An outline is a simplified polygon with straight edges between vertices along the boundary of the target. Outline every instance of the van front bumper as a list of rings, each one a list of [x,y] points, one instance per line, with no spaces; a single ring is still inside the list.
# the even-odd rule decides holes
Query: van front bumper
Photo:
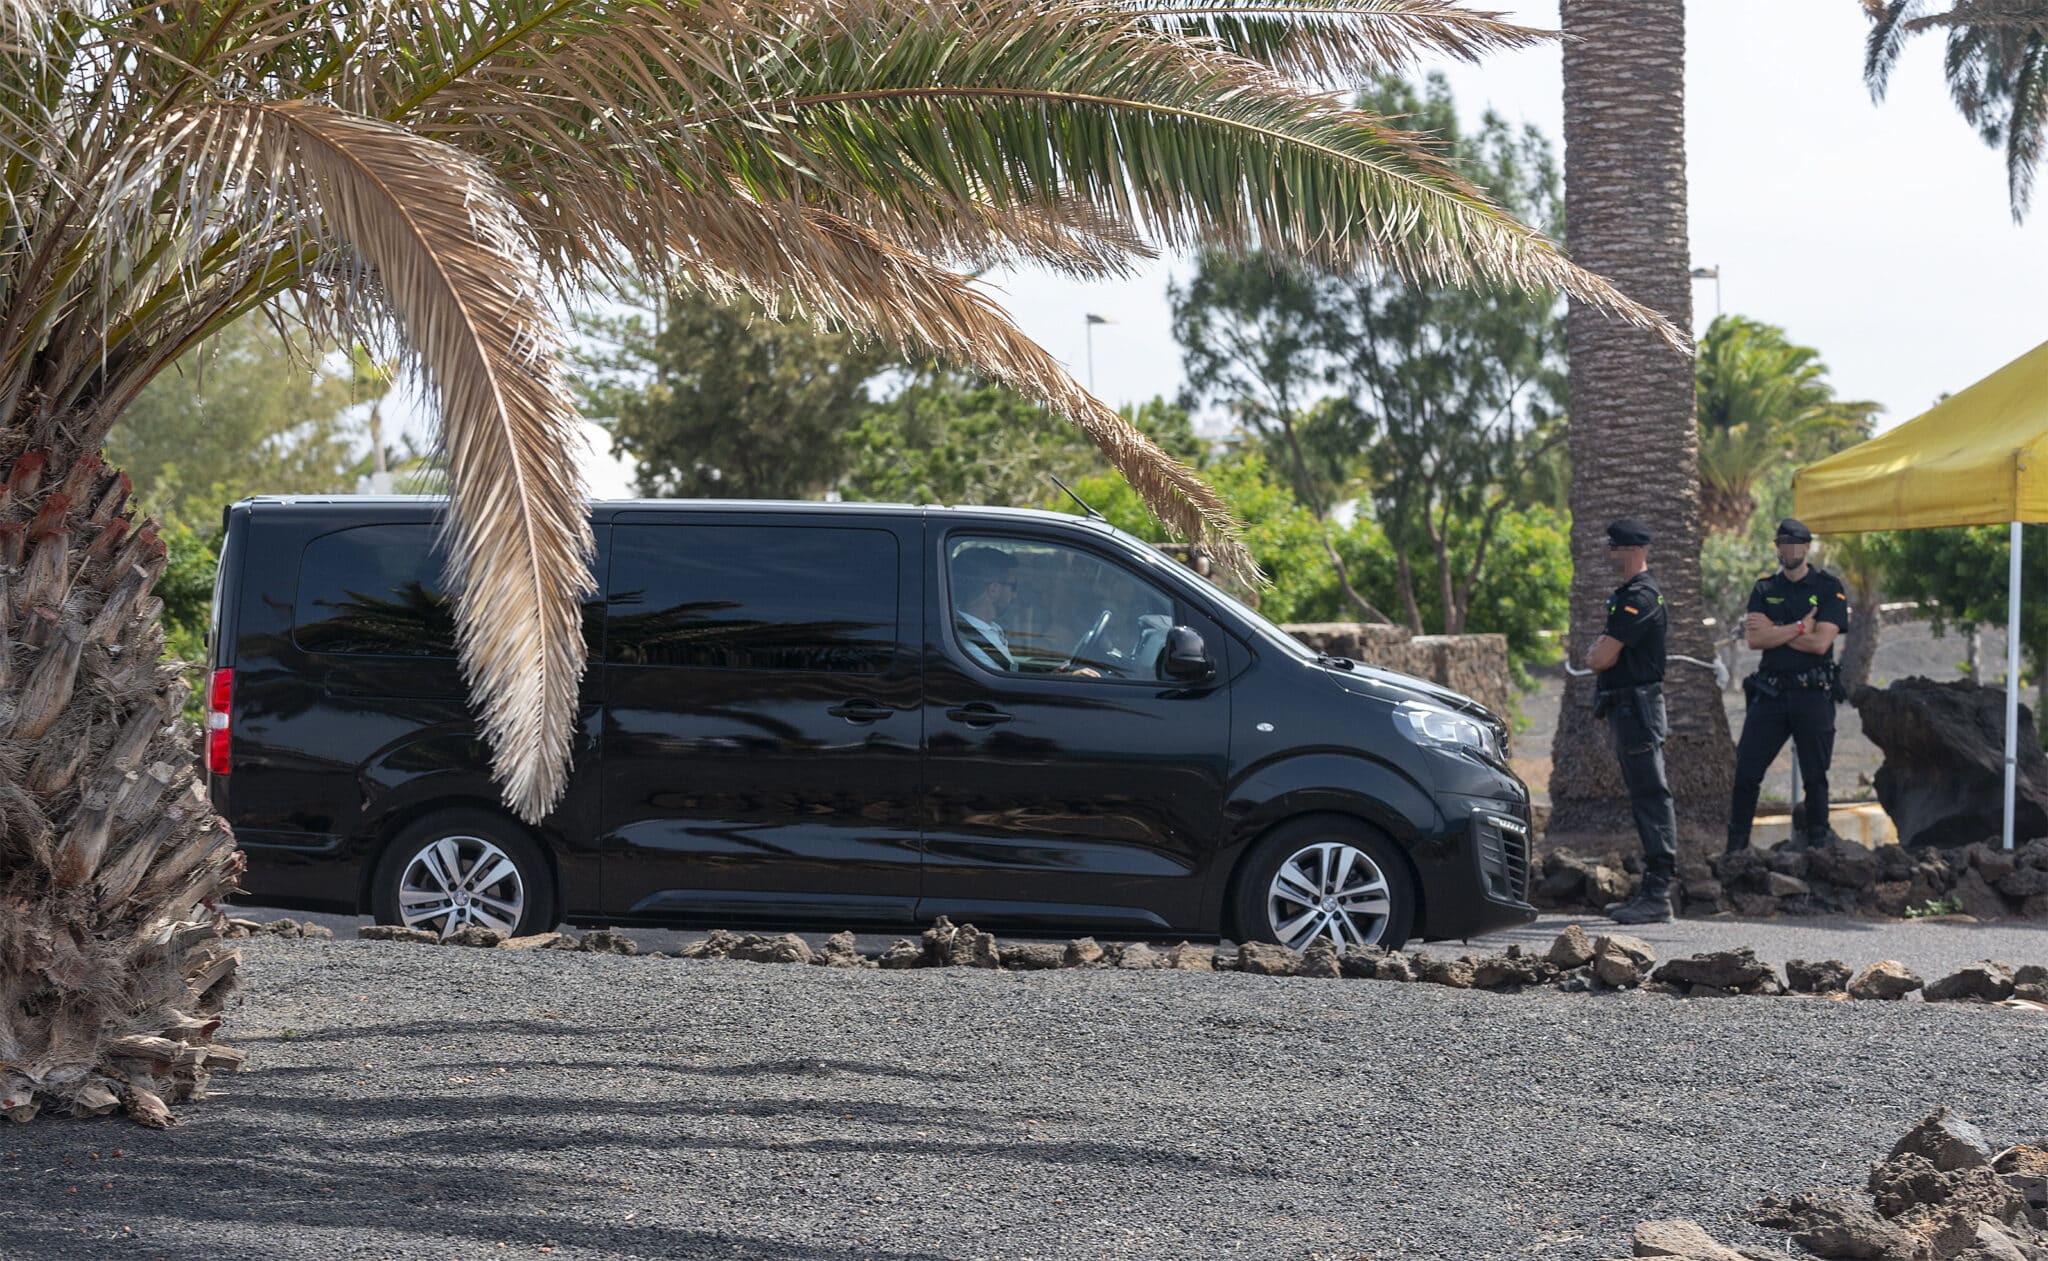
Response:
[[[1444,796],[1438,801],[1446,816],[1444,829],[1416,852],[1423,888],[1423,916],[1415,931],[1426,940],[1466,939],[1532,922],[1538,912],[1529,900],[1536,864],[1528,800]]]

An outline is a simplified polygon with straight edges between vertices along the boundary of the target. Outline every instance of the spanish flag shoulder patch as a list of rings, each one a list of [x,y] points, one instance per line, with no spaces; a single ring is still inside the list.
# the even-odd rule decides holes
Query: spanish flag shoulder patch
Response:
[[[1624,608],[1627,613],[1632,614],[1639,614],[1639,610],[1633,606],[1626,606],[1625,604]]]

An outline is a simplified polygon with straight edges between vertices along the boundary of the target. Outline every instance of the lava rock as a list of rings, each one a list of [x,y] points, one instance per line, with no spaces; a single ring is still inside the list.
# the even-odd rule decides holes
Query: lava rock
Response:
[[[739,961],[780,964],[808,964],[812,962],[813,952],[807,943],[799,936],[793,933],[777,935],[749,934],[733,947],[729,958]]]
[[[1470,958],[1442,959],[1425,956],[1417,956],[1417,978],[1424,983],[1434,984],[1456,989],[1469,989],[1474,987],[1475,973],[1474,963]]]
[[[1214,971],[1214,952],[1212,948],[1183,941],[1164,952],[1164,967],[1173,970]]]
[[[1164,967],[1165,962],[1162,956],[1148,945],[1141,942],[1111,947],[1105,962],[1111,966],[1126,970],[1157,970]]]
[[[449,945],[480,948],[497,948],[508,939],[503,932],[480,925],[470,924],[458,929],[442,939],[442,944]]]
[[[1632,1255],[1637,1258],[1671,1258],[1677,1261],[1746,1261],[1744,1254],[1715,1240],[1696,1222],[1684,1218],[1642,1222],[1634,1230]]]
[[[1000,945],[993,935],[978,929],[972,924],[965,924],[958,927],[945,944],[943,952],[944,962],[950,966],[989,968],[1001,968]]]
[[[677,958],[691,960],[716,959],[729,958],[744,939],[743,935],[729,930],[718,929],[710,932],[705,937],[690,943],[677,952]]]
[[[639,945],[630,938],[612,930],[600,928],[587,933],[580,944],[584,953],[606,953],[624,956],[633,956],[639,953]]]
[[[1583,929],[1575,923],[1566,927],[1553,942],[1546,955],[1548,962],[1563,970],[1570,970],[1584,966],[1592,961],[1595,953],[1593,943]]]
[[[1472,984],[1474,988],[1489,990],[1515,990],[1528,986],[1547,982],[1555,977],[1558,970],[1546,961],[1527,957],[1505,956],[1487,956],[1478,960],[1474,968]]]
[[[1302,953],[1299,975],[1321,979],[1337,979],[1342,975],[1339,957],[1334,943],[1326,938],[1317,938]]]
[[[1924,981],[1901,963],[1887,960],[1872,964],[1860,971],[1848,984],[1848,993],[1853,999],[1874,1000],[1897,1000],[1914,991],[1924,987]]]
[[[1902,1228],[1883,1218],[1872,1208],[1845,1197],[1802,1194],[1785,1201],[1772,1196],[1761,1203],[1750,1219],[1758,1224],[1791,1232],[1793,1241],[1818,1257],[1902,1261],[1922,1255],[1921,1243]]]
[[[850,931],[843,931],[829,936],[821,947],[813,956],[811,962],[816,965],[844,969],[862,969],[873,965],[858,951],[856,935]]]
[[[2004,688],[1984,688],[1969,680],[1941,684],[1922,678],[1907,678],[1882,689],[1860,687],[1851,699],[1861,717],[1863,732],[1885,755],[1873,781],[1880,804],[1896,824],[1900,841],[1909,846],[1957,836],[1974,838],[1997,834],[2003,823],[2004,739]],[[2048,761],[2041,752],[2031,711],[2022,706],[2018,744],[2016,824],[2020,836],[2048,835]]]
[[[550,931],[541,933],[509,938],[502,943],[500,948],[513,951],[534,950],[555,948],[566,935],[559,932]]]
[[[1786,973],[1790,988],[1797,993],[1818,994],[1846,993],[1853,972],[1844,962],[1836,960],[1813,962],[1794,959],[1786,962]]]
[[[1376,976],[1378,980],[1402,983],[1412,982],[1416,979],[1413,961],[1405,954],[1399,951],[1390,951],[1377,963]]]
[[[1944,1106],[1938,1108],[1899,1139],[1889,1153],[1891,1159],[1912,1155],[1926,1159],[1934,1169],[1945,1172],[1991,1166],[1994,1154],[1992,1147],[1980,1129]]]
[[[1068,968],[1088,966],[1099,963],[1103,960],[1105,951],[1092,936],[1072,940],[1066,945],[1063,955],[1063,966]]]
[[[391,925],[366,925],[358,928],[357,932],[359,939],[404,942],[423,944],[438,944],[441,939],[437,934],[423,930]]]
[[[1279,976],[1294,976],[1300,973],[1303,956],[1286,946],[1263,942],[1240,943],[1237,960],[1237,970],[1258,975]]]
[[[1774,969],[1758,959],[1750,947],[1741,947],[1737,949],[1711,952],[1665,962],[1656,969],[1654,976],[1658,979],[1695,987],[1703,986],[1735,993],[1750,992],[1777,978]]]
[[[1993,880],[1993,887],[2005,897],[2022,900],[2048,892],[2048,870],[2031,867],[2022,867],[2005,876]]]
[[[928,960],[923,942],[899,937],[877,959],[878,967],[885,969],[896,970],[922,967]]]
[[[1339,961],[1341,976],[1352,979],[1376,979],[1379,962],[1386,957],[1387,951],[1377,946],[1352,945],[1346,949]]]
[[[1002,947],[1001,956],[1004,967],[1013,970],[1051,970],[1061,968],[1065,963],[1066,947],[1056,943],[1047,942],[1012,943]]]
[[[2011,970],[2002,964],[1985,961],[1969,965],[1925,987],[1923,997],[1930,1002],[1953,1001],[1970,1001],[1997,1002],[2013,996],[2014,978]]]
[[[1655,950],[1638,938],[1622,934],[1605,934],[1594,941],[1593,972],[1600,982],[1612,988],[1630,988],[1640,985],[1649,969],[1656,961]]]
[[[1860,891],[1871,890],[1880,878],[1880,862],[1876,854],[1861,845],[1837,838],[1808,852],[1808,880]]]
[[[1780,899],[1805,896],[1812,894],[1812,887],[1804,879],[1774,871],[1767,874],[1765,881],[1765,891],[1768,896]]]
[[[1963,912],[1980,920],[1994,920],[2006,917],[2011,911],[2004,898],[1991,884],[1980,870],[1972,869],[1959,874],[1951,894],[1961,904]]]

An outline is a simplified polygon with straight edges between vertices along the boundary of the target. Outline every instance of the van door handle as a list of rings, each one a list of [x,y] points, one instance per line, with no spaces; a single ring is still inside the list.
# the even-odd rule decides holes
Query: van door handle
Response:
[[[895,711],[887,706],[870,700],[851,700],[829,708],[827,714],[842,718],[853,724],[872,723],[892,716]]]
[[[946,710],[946,716],[950,719],[975,727],[987,727],[1012,721],[1013,715],[997,710],[991,705],[979,702]]]

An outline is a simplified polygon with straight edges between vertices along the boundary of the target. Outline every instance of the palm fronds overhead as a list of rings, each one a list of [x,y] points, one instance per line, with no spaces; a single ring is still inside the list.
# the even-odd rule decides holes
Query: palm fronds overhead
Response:
[[[557,800],[582,646],[576,627],[586,538],[555,351],[558,335],[542,296],[630,273],[685,285],[741,289],[887,341],[960,359],[1039,398],[1090,433],[1164,521],[1239,558],[1226,505],[1031,344],[963,272],[1025,263],[1113,277],[1165,248],[1269,249],[1334,267],[1384,267],[1441,281],[1564,291],[1682,346],[1684,335],[1491,205],[1419,137],[1300,81],[1377,72],[1426,53],[1470,57],[1527,43],[1539,34],[1444,1],[1052,0],[1025,6],[981,0],[465,0],[173,0],[137,7],[106,0],[0,1],[0,460],[30,448],[89,452],[144,385],[204,337],[253,311],[408,350],[439,404],[449,459],[462,652],[508,801],[533,820]]]
[[[2048,3],[2043,0],[1953,0],[1944,11],[1930,11],[1928,0],[1863,0],[1873,23],[1866,44],[1865,78],[1875,99],[1883,101],[1895,65],[1909,36],[1937,29],[1946,31],[1943,72],[1957,109],[1989,145],[2004,147],[2010,200],[2014,221],[2023,221],[2030,206],[2034,179],[2048,131]]]

